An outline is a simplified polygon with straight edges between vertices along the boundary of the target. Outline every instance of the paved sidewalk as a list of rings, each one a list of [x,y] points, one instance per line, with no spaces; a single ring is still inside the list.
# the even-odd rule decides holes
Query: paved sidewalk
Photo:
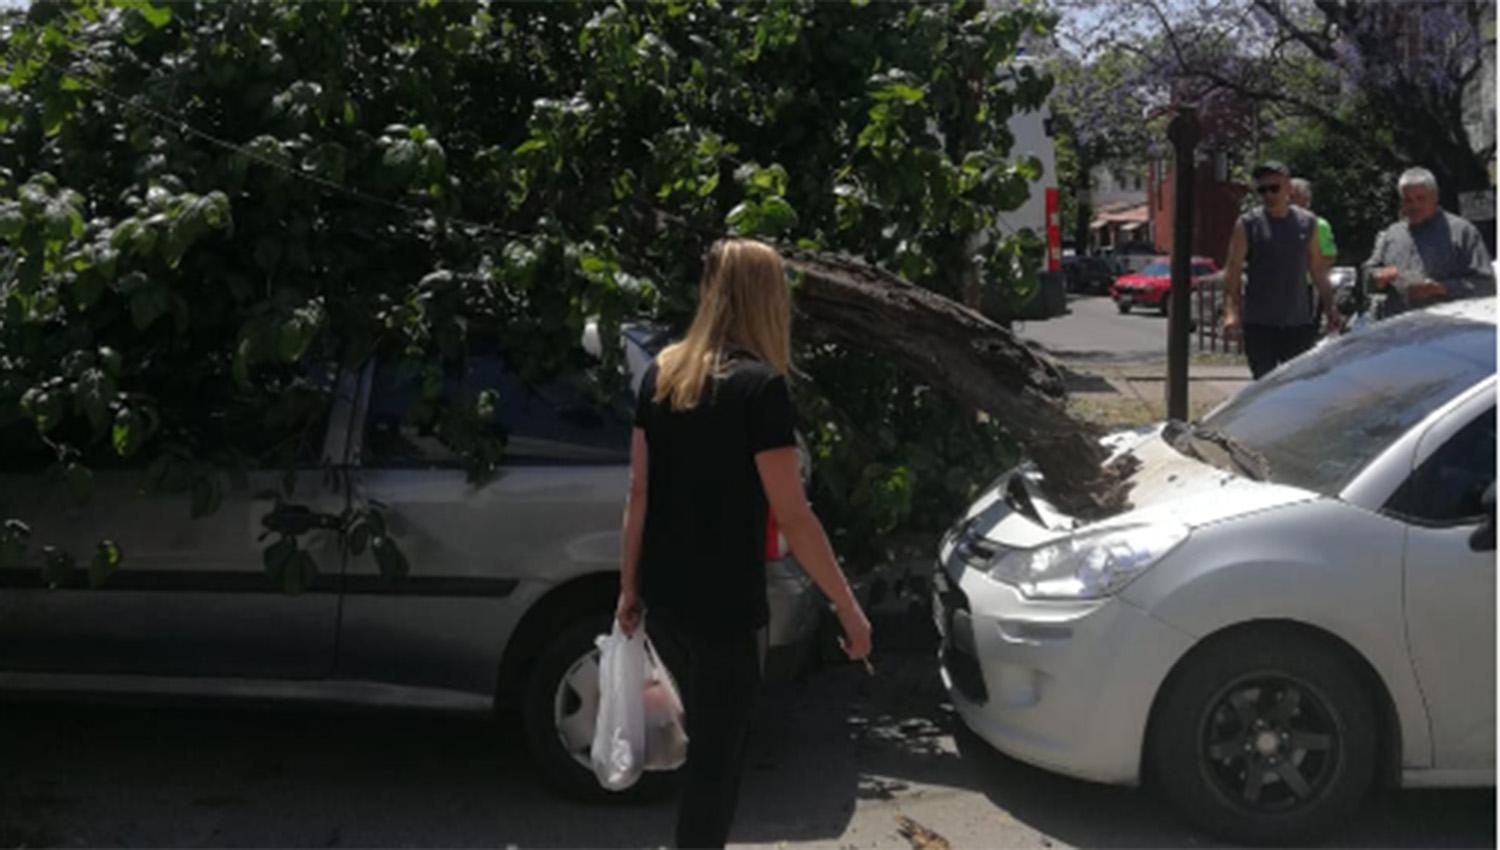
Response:
[[[1058,363],[1064,370],[1070,395],[1070,407],[1079,415],[1111,425],[1142,424],[1165,417],[1167,362],[1119,363],[1062,359]],[[1188,371],[1189,417],[1198,418],[1252,382],[1248,367],[1241,362],[1190,363]]]

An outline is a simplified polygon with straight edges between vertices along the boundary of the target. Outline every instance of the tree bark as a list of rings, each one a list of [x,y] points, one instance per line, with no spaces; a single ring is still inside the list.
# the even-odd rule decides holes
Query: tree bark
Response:
[[[1043,475],[1043,489],[1056,509],[1081,519],[1098,519],[1128,510],[1129,477],[1136,467],[1133,459],[1123,459],[1106,467],[1099,427],[1068,414],[1065,405],[1067,394],[1062,371],[1051,359],[981,313],[866,262],[830,252],[812,252],[779,240],[766,240],[779,251],[788,267],[804,276],[794,298],[798,337],[840,345],[885,359],[909,375],[975,411],[983,411],[1015,438]],[[671,226],[691,231],[706,244],[726,235],[697,228],[677,216],[643,202],[636,207],[650,227]]]
[[[1063,373],[1053,361],[980,313],[867,264],[848,258],[778,245],[788,265],[805,276],[795,298],[799,335],[838,344],[887,359],[912,377],[989,416],[1022,444],[1043,475],[1043,489],[1060,511],[1093,520],[1128,508],[1126,479],[1132,470],[1123,463],[1106,468],[1098,428],[1066,413]]]

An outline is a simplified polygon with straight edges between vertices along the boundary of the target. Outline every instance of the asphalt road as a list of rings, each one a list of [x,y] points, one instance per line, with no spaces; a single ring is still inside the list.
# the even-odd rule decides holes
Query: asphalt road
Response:
[[[0,703],[0,846],[397,847],[537,846],[644,847],[671,841],[672,803],[589,807],[558,800],[539,784],[514,725],[436,715],[198,707],[167,708]],[[1008,760],[960,728],[945,700],[925,638],[914,620],[877,625],[895,650],[878,659],[875,678],[850,665],[819,671],[801,681],[769,688],[764,695],[732,844],[769,847],[907,848],[895,818],[905,814],[960,847],[1202,847],[1213,842],[1186,829],[1154,794],[1066,780]],[[1490,791],[1388,793],[1373,801],[1336,845],[1366,847],[1494,847],[1495,799]]]
[[[1109,296],[1087,295],[1070,295],[1068,304],[1070,313],[1043,321],[1016,323],[1017,334],[1028,341],[1038,343],[1055,355],[1065,360],[1089,360],[1127,363],[1166,361],[1167,321],[1159,312],[1145,308],[1138,308],[1128,314],[1120,315]]]

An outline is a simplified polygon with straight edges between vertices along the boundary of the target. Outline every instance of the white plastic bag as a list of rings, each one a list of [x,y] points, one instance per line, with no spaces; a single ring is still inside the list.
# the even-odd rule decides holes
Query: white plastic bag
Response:
[[[646,655],[646,672],[644,686],[645,752],[644,769],[651,771],[669,771],[679,768],[686,760],[688,743],[685,727],[685,714],[680,694],[669,671],[647,638],[645,643]]]
[[[591,751],[591,763],[597,779],[606,790],[618,791],[630,788],[639,778],[644,764],[645,746],[644,690],[646,678],[646,658],[644,628],[638,628],[634,636],[626,637],[616,620],[610,635],[597,637],[596,644],[601,652],[599,668],[599,705]]]

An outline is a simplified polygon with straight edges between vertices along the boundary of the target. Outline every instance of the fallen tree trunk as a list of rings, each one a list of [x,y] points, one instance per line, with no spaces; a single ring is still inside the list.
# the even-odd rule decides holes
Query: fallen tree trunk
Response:
[[[1021,444],[1043,474],[1047,496],[1062,511],[1089,520],[1116,513],[1128,507],[1125,479],[1131,470],[1120,466],[1105,467],[1098,427],[1069,415],[1065,407],[1067,393],[1060,369],[1047,357],[980,313],[866,263],[854,259],[778,245],[789,267],[804,275],[795,300],[799,334],[884,357],[916,379],[993,418]]]

